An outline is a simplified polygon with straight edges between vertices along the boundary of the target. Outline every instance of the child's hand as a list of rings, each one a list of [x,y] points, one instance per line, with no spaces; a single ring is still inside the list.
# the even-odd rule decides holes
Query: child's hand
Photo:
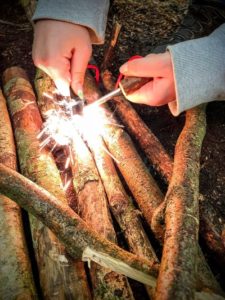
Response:
[[[39,20],[35,26],[35,30],[33,48],[32,54],[35,65],[47,73],[54,81],[60,92],[65,96],[70,95],[69,88],[71,86],[74,92],[80,96],[82,96],[82,87],[85,73],[92,51],[92,47],[89,32],[85,27],[67,22],[52,20]]]
[[[152,77],[153,79],[138,90],[127,97],[130,101],[149,105],[154,106],[158,106],[163,105],[175,100],[176,96],[175,91],[175,84],[174,80],[172,63],[169,51],[162,54],[151,54],[146,56],[146,57],[130,61],[126,63],[120,67],[120,72],[127,76],[148,77]]]

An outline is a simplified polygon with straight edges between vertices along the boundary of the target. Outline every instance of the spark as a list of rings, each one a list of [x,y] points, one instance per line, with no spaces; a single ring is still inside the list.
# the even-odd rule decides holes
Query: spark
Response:
[[[65,167],[65,169],[68,169],[70,162],[70,157],[68,156],[66,160]]]
[[[119,164],[118,160],[110,153],[106,147],[96,145],[97,137],[104,135],[104,129],[106,125],[110,125],[124,127],[112,121],[110,116],[106,116],[105,110],[99,106],[85,106],[81,114],[77,114],[76,109],[77,101],[66,98],[60,101],[55,101],[56,107],[47,111],[45,115],[46,120],[42,129],[36,137],[41,141],[40,146],[40,151],[51,143],[54,143],[50,151],[52,152],[58,146],[68,146],[68,152],[64,166],[64,172],[68,169],[71,164],[74,164],[73,154],[71,149],[77,133],[89,144],[95,144],[96,147],[102,147],[103,150]],[[63,189],[67,190],[72,180],[66,176],[63,185]],[[45,96],[51,99],[53,98],[46,93]]]
[[[43,96],[52,100],[53,100],[53,97],[49,94],[47,92],[43,92]]]
[[[72,181],[70,178],[65,184],[63,188],[64,191],[66,191],[69,187]]]

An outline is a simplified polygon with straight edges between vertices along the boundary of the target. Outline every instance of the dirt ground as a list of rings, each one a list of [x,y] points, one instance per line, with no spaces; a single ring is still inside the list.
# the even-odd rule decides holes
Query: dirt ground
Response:
[[[187,11],[187,5],[186,1],[171,0],[165,1],[142,1],[131,1],[115,0],[113,3],[109,13],[109,20],[107,28],[106,41],[108,40],[112,27],[112,20],[116,18],[123,26],[111,68],[116,76],[118,72],[119,66],[133,55],[147,55],[158,44],[167,39],[172,33],[178,27]],[[207,112],[207,131],[202,150],[201,165],[200,188],[201,193],[205,196],[206,200],[214,206],[221,216],[221,220],[225,220],[225,106],[225,102],[214,102],[208,105]],[[25,15],[22,8],[18,5],[16,1],[8,0],[0,3],[0,74],[8,67],[17,65],[23,67],[28,73],[32,82],[35,70],[31,59],[32,33],[32,28]],[[153,108],[137,105],[135,107],[143,119],[156,135],[172,157],[175,144],[184,122],[184,113],[176,118],[172,116],[167,107]],[[209,262],[213,268],[218,278],[224,287],[224,276],[219,264],[214,265],[213,254],[205,249],[208,256]],[[94,46],[94,56],[97,63],[100,65],[105,46]]]

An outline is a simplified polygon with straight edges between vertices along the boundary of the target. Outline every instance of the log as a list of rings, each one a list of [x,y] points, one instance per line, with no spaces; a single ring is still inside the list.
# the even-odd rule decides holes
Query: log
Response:
[[[107,200],[104,189],[94,162],[92,156],[87,147],[79,135],[74,131],[72,148],[73,164],[72,163],[73,182],[78,201],[78,213],[84,221],[88,224],[100,235],[113,243],[117,243],[116,237],[111,218],[109,213]],[[117,296],[122,299],[134,299],[130,288],[126,278],[96,264],[92,264],[90,269],[95,299],[112,299]]]
[[[0,299],[36,299],[37,295],[33,278],[30,261],[24,234],[23,225],[20,207],[14,202],[2,194],[0,196],[0,267]],[[16,170],[17,166],[16,157],[16,152],[14,142],[13,134],[5,100],[0,89],[0,162],[12,169]]]
[[[148,171],[137,152],[130,138],[123,128],[113,125],[105,125],[103,133],[103,138],[109,150],[112,154],[119,169],[125,180],[148,224],[151,225],[151,219],[154,211],[163,200],[163,196],[156,183]],[[91,75],[87,72],[85,79],[84,88],[85,98],[88,103],[92,103],[101,96],[101,94],[94,81]],[[115,118],[111,116],[110,119],[114,124],[118,124]],[[109,110],[105,109],[105,114],[107,115],[112,115]]]
[[[140,218],[141,212],[135,208],[131,200],[126,192],[118,175],[115,168],[112,158],[106,150],[106,146],[100,136],[96,136],[93,140],[88,139],[88,144],[91,148],[99,172],[104,185],[109,203],[109,207],[123,232],[127,241],[130,251],[148,259],[152,261],[158,262],[158,259],[155,253],[143,228]]]
[[[42,122],[31,86],[23,69],[17,67],[13,67],[6,70],[3,75],[4,91],[7,97],[10,113],[13,123],[21,172],[27,177],[30,178],[59,198],[65,203],[67,202],[62,188],[60,176],[51,153],[46,149],[40,150],[40,143],[37,136],[40,131],[42,126]],[[69,297],[75,299],[90,299],[90,295],[84,272],[81,265],[73,261],[67,254],[63,246],[52,232],[37,219],[30,215],[30,222],[35,254],[39,270],[40,284],[42,289],[43,295],[46,299],[66,299]]]
[[[65,245],[69,254],[76,259],[81,258],[87,261],[94,261],[115,271],[153,287],[155,286],[155,279],[157,275],[158,265],[151,264],[148,260],[139,257],[124,250],[103,238],[89,226],[70,208],[62,201],[57,199],[47,191],[22,175],[0,163],[0,192],[9,197],[23,208],[31,213],[52,230]]]
[[[144,152],[146,156],[156,169],[160,173],[167,183],[170,182],[171,176],[172,176],[173,164],[171,157],[169,156],[160,142],[150,129],[143,121],[129,102],[125,98],[122,94],[121,96],[113,97],[113,104],[115,108],[116,113],[126,127],[128,131],[134,139],[140,146],[140,147]],[[102,79],[105,87],[108,91],[112,91],[115,86],[111,72],[109,70],[105,70],[102,74]]]
[[[104,190],[94,163],[90,153],[79,135],[74,132],[74,143],[71,153],[73,157],[72,161],[75,163],[72,164],[73,178],[76,194],[76,201],[77,213],[98,232],[113,242],[116,242],[116,237],[112,226],[107,207],[107,201]],[[116,295],[125,299],[133,299],[131,290],[127,281],[123,276],[116,274],[110,270],[99,266],[94,263],[91,266],[91,273],[92,285],[95,299],[105,299],[114,298]],[[44,72],[38,70],[36,77],[35,84],[38,96],[38,102],[43,118],[47,118],[46,114],[49,109],[58,109],[54,83]],[[93,180],[89,181],[89,177],[88,174],[94,178]]]
[[[205,113],[201,106],[191,110],[186,113],[186,123],[178,139],[175,150],[174,166],[173,175],[166,196],[166,213],[165,217],[166,229],[165,233],[163,251],[156,291],[155,300],[177,299],[194,299],[197,275],[196,270],[198,243],[199,215],[198,202],[199,180],[199,165],[201,146],[205,133]]]
[[[103,182],[109,203],[110,210],[118,223],[124,235],[128,245],[130,251],[138,255],[156,263],[158,263],[158,259],[155,253],[143,228],[140,218],[140,211],[135,208],[131,200],[124,189],[119,177],[116,171],[112,158],[106,150],[106,146],[100,136],[96,136],[92,139],[88,138],[88,144],[91,150],[94,155],[96,165],[99,173]],[[154,294],[154,290],[146,286],[146,289],[151,299]]]

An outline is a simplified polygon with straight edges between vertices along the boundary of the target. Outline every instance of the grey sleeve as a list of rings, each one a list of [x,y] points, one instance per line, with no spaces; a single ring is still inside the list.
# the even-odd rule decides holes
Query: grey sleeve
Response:
[[[174,72],[176,93],[176,100],[169,103],[169,107],[173,115],[176,116],[186,110],[203,103],[215,100],[225,100],[225,24],[223,24],[207,37],[188,41],[176,44],[167,48],[171,54]]]
[[[32,19],[34,21],[41,19],[50,19],[59,20],[81,25],[87,27],[89,30],[92,42],[92,43],[96,44],[100,44],[104,42],[104,38],[107,19],[107,15],[109,6],[109,0],[52,0],[39,0],[37,6],[36,10]]]

